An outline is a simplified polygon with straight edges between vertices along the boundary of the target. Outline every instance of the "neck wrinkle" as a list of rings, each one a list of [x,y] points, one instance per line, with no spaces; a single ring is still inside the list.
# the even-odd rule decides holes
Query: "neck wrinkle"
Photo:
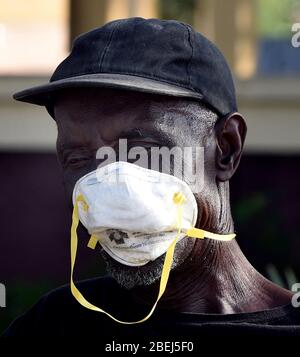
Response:
[[[226,242],[222,242],[207,240],[201,248],[201,254],[192,254],[183,265],[173,271],[170,275],[167,289],[158,306],[168,310],[175,310],[179,312],[206,313],[234,313],[248,311],[251,301],[261,300],[264,293],[261,289],[263,285],[264,279],[251,265],[241,251],[236,241]]]

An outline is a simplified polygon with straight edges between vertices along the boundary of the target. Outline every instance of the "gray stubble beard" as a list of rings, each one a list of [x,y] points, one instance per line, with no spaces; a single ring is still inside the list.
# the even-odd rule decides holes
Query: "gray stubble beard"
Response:
[[[160,279],[165,259],[166,254],[164,254],[155,260],[150,262],[143,266],[137,267],[126,266],[118,262],[111,257],[101,248],[101,254],[106,264],[106,269],[109,275],[117,281],[120,286],[128,290],[138,286],[149,286],[156,282]],[[192,251],[196,240],[186,237],[178,242],[175,247],[173,261],[171,268],[173,270],[181,266]]]

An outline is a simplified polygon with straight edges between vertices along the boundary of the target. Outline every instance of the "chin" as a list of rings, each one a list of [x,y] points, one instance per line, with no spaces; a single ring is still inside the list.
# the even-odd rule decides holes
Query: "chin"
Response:
[[[151,261],[144,265],[135,267],[122,264],[114,259],[100,247],[101,254],[106,264],[106,269],[109,275],[117,281],[120,286],[126,289],[131,289],[138,286],[148,286],[153,284],[160,280],[165,258],[165,254],[164,254],[153,261]],[[189,239],[183,239],[179,242],[177,244],[175,248],[173,261],[171,271],[178,267],[184,262],[191,252],[194,245],[194,241],[188,238]]]

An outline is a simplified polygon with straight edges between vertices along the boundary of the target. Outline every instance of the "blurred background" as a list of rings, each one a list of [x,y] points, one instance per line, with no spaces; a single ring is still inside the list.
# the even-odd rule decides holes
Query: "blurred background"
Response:
[[[175,19],[189,23],[217,44],[224,54],[232,69],[237,87],[239,110],[246,118],[248,125],[248,135],[244,154],[238,171],[232,180],[231,188],[232,204],[239,244],[250,261],[260,272],[280,285],[289,288],[296,281],[300,282],[300,235],[298,227],[300,217],[300,47],[292,47],[292,25],[300,22],[300,0],[69,0],[0,0],[0,179],[1,195],[0,282],[6,286],[6,307],[0,308],[0,332],[18,315],[29,308],[43,293],[69,281],[69,238],[70,216],[66,206],[59,168],[55,152],[56,126],[44,108],[12,101],[12,92],[46,82],[58,63],[68,54],[72,40],[79,34],[114,19],[134,16]],[[77,278],[89,277],[103,271],[103,265],[99,258],[85,247],[81,247],[77,269]]]

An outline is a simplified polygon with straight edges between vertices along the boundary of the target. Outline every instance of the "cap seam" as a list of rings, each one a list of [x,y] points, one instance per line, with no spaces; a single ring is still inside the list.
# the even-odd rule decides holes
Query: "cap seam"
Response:
[[[188,61],[187,66],[187,72],[189,81],[189,85],[194,91],[194,88],[192,84],[191,76],[191,72],[190,70],[191,64],[194,54],[194,50],[191,39],[191,32],[189,26],[183,23],[180,23],[184,26],[188,33],[188,41],[191,48],[191,55]]]
[[[99,67],[99,71],[101,72],[104,59],[111,43],[114,33],[119,26],[121,22],[116,22],[110,34],[110,36],[106,46],[102,54],[100,59],[99,60],[100,62]]]

